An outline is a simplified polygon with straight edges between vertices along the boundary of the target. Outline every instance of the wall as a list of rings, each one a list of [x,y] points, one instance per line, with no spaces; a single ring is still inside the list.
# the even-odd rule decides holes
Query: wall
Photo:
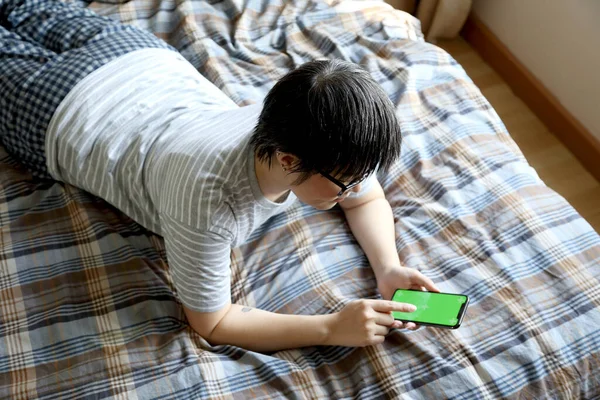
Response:
[[[473,0],[473,11],[525,66],[552,92],[568,111],[584,125],[600,141],[600,0]]]

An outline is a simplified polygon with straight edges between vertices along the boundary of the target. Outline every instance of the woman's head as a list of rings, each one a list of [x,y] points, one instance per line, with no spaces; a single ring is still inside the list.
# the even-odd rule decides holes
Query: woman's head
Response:
[[[263,109],[251,140],[258,158],[269,163],[282,163],[281,154],[291,156],[292,162],[288,162],[287,172],[298,175],[293,185],[300,185],[315,174],[327,177],[330,184],[336,180],[348,185],[379,169],[386,170],[400,154],[401,135],[393,104],[383,90],[366,71],[356,64],[339,60],[326,60],[309,62],[288,73],[276,83],[265,98]]]

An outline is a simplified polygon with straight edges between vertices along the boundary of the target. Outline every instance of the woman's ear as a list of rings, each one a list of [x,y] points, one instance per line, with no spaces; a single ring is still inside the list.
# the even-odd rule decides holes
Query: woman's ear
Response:
[[[276,157],[279,164],[283,171],[288,171],[295,166],[296,166],[299,161],[298,157],[295,156],[295,155],[288,153],[276,151]]]

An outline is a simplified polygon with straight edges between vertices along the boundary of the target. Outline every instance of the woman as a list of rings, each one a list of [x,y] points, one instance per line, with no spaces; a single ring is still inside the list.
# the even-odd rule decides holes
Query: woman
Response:
[[[86,9],[52,0],[0,0],[0,88],[1,92],[0,133],[4,147],[39,177],[59,180],[79,187],[108,201],[149,230],[164,237],[168,261],[176,290],[191,327],[212,344],[231,344],[262,352],[320,344],[359,346],[381,343],[391,328],[416,329],[416,324],[394,321],[391,311],[411,312],[413,305],[382,300],[357,300],[335,314],[311,316],[283,315],[230,303],[230,250],[246,241],[252,232],[271,216],[282,212],[297,199],[320,210],[341,205],[352,231],[372,264],[383,299],[390,299],[395,288],[415,288],[438,291],[435,285],[418,271],[402,267],[396,252],[392,211],[374,174],[389,167],[400,154],[401,134],[393,105],[379,85],[359,66],[338,60],[309,62],[288,73],[271,89],[263,104],[240,108],[198,73],[179,53],[153,35],[99,16]]]

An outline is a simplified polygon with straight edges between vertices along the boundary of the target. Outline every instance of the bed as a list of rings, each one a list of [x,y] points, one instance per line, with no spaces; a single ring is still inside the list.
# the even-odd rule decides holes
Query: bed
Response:
[[[429,276],[443,291],[469,294],[471,303],[461,329],[394,330],[382,345],[363,348],[313,347],[261,354],[233,346],[211,346],[189,327],[171,280],[162,240],[101,200],[66,184],[35,180],[1,148],[0,154],[0,398],[19,399],[118,398],[122,399],[327,398],[478,399],[592,399],[600,396],[600,237],[561,196],[547,188],[527,162],[492,107],[451,55],[424,40],[417,19],[380,1],[247,1],[135,0],[127,2],[83,3],[103,15],[150,30],[177,48],[195,67],[240,106],[260,102],[273,83],[287,71],[311,58],[343,58],[367,67],[396,105],[404,136],[402,156],[389,172],[378,176],[394,211],[397,247],[403,264]],[[284,214],[268,220],[244,246],[232,250],[232,301],[280,313],[317,314],[336,312],[353,299],[378,297],[374,275],[338,209],[324,212],[298,204]]]

